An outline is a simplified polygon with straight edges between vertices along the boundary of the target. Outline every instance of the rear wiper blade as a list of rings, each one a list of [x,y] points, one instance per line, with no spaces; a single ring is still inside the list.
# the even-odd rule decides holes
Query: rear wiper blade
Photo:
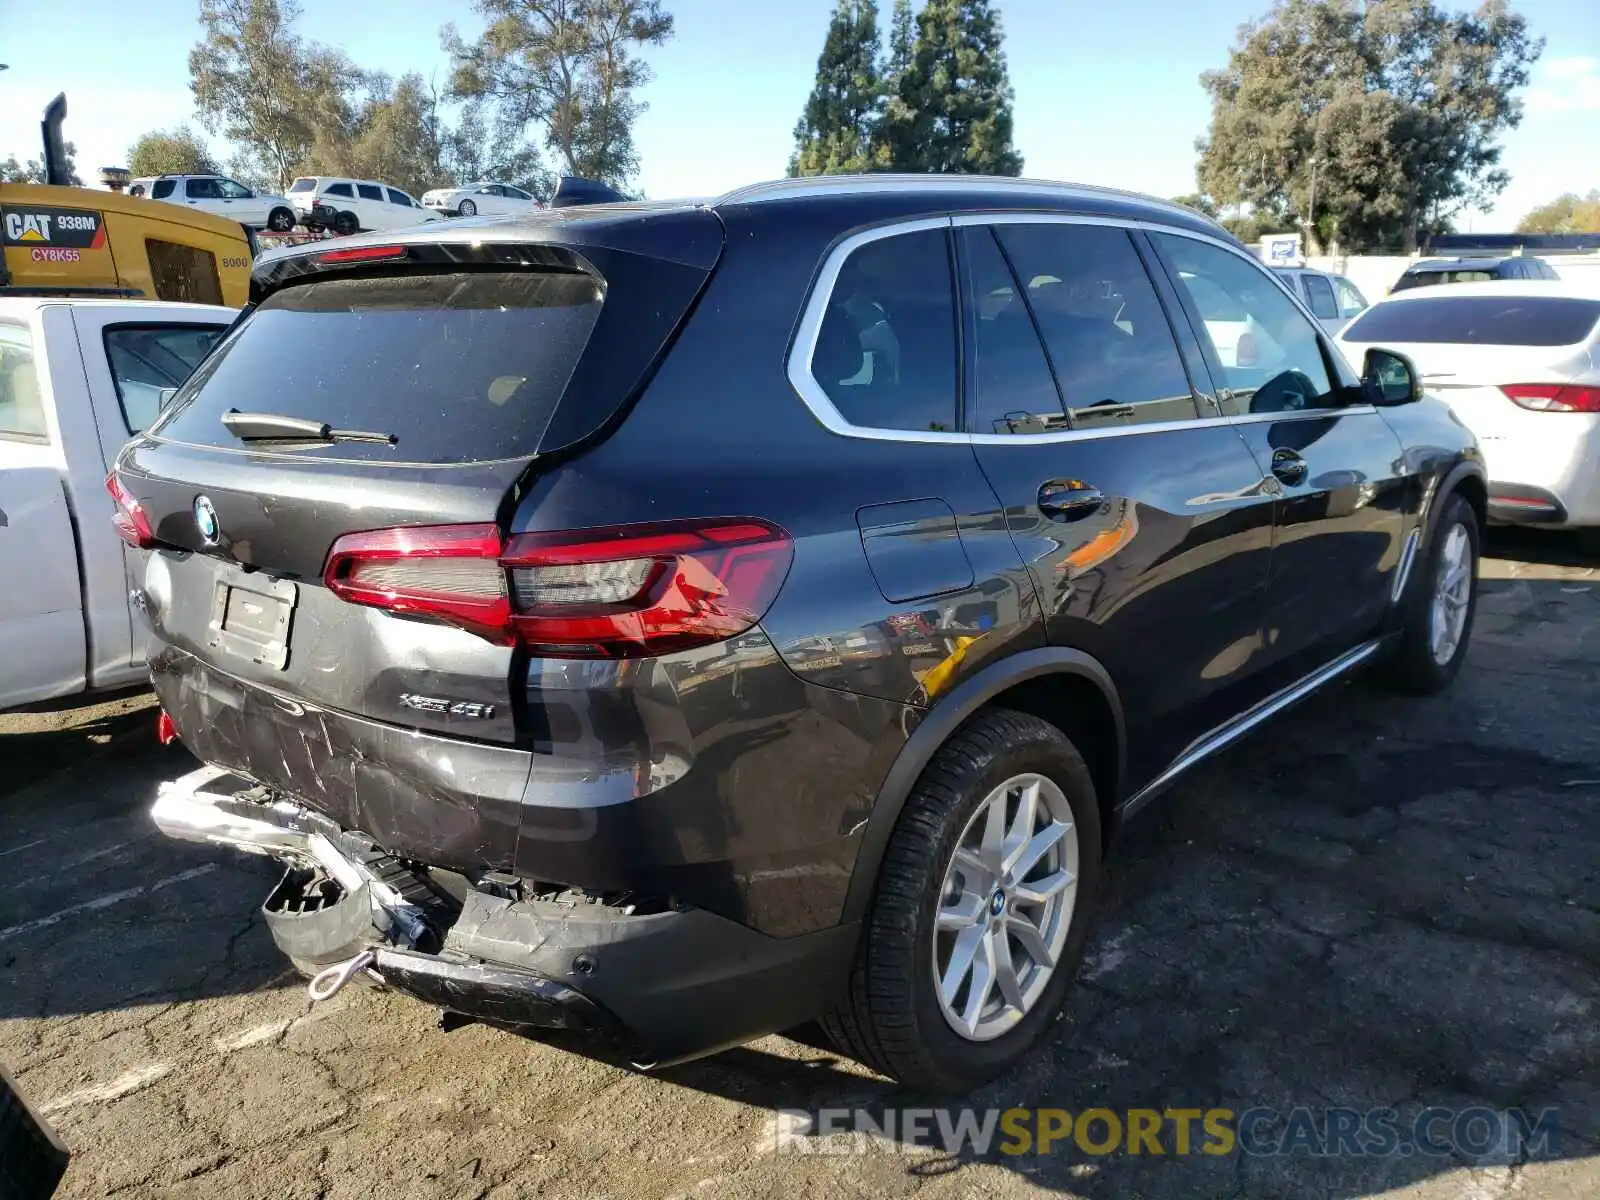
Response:
[[[327,423],[282,414],[252,413],[229,410],[220,419],[230,433],[243,441],[304,442],[317,443],[357,442],[393,445],[397,440],[394,435],[380,432],[334,429]]]

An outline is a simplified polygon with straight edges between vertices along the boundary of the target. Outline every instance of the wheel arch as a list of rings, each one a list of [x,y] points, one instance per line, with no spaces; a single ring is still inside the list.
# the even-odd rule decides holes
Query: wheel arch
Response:
[[[1433,493],[1433,498],[1424,517],[1425,542],[1431,542],[1439,516],[1451,495],[1460,494],[1475,511],[1481,533],[1487,524],[1488,489],[1484,469],[1471,459],[1457,462],[1445,475]]]
[[[901,748],[878,791],[852,874],[841,921],[861,920],[869,908],[886,848],[905,804],[928,763],[965,722],[987,707],[1002,707],[1027,712],[1060,728],[1084,757],[1094,780],[1105,834],[1109,835],[1125,772],[1126,736],[1123,711],[1115,684],[1102,664],[1087,652],[1065,647],[1045,647],[1016,653],[974,674],[944,696],[922,719]]]

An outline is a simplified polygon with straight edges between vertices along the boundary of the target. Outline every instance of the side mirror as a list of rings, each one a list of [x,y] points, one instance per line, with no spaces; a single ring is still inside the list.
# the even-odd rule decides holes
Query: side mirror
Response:
[[[1392,406],[1414,402],[1421,398],[1422,392],[1419,375],[1415,364],[1406,356],[1394,351],[1378,348],[1369,348],[1365,354],[1362,378],[1373,403]]]
[[[159,390],[158,397],[158,409],[164,411],[170,404],[179,389],[175,388],[164,388]]]

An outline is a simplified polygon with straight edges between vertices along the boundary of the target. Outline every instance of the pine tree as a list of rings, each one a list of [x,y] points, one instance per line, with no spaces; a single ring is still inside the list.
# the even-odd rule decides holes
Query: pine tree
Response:
[[[875,131],[872,149],[874,165],[882,169],[905,171],[923,171],[922,150],[917,140],[919,132],[917,98],[910,91],[911,70],[915,48],[915,24],[910,0],[895,0],[891,23],[889,56],[884,73],[885,109]]]
[[[909,112],[901,142],[914,148],[918,162],[895,161],[896,168],[946,173],[978,173],[1015,176],[1022,172],[1022,159],[1013,147],[1013,92],[1007,76],[999,17],[988,0],[929,0],[918,17],[918,34],[911,64],[897,91],[897,99]]]
[[[811,175],[863,171],[870,167],[872,138],[882,104],[882,86],[878,52],[877,10],[875,0],[838,0],[818,62],[816,82],[795,132],[796,147],[789,166],[789,175]]]

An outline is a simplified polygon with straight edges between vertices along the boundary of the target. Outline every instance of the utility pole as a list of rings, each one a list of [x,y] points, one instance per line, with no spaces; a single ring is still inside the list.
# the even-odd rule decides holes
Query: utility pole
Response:
[[[1320,159],[1317,155],[1313,155],[1310,160],[1311,173],[1308,209],[1309,243],[1308,250],[1314,247],[1320,248],[1317,244],[1315,217],[1315,209],[1317,178],[1317,173]]]

